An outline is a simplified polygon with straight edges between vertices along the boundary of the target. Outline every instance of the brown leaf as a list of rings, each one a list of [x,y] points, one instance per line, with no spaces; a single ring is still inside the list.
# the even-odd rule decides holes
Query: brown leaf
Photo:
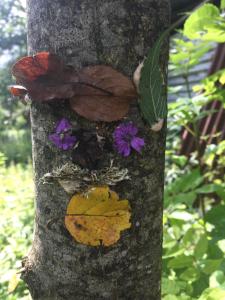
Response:
[[[90,120],[97,121],[104,121],[109,122],[119,120],[127,114],[131,101],[137,98],[136,90],[131,80],[119,72],[108,66],[102,65],[86,67],[77,72],[72,67],[66,66],[63,63],[56,55],[48,52],[40,52],[35,55],[22,58],[12,67],[12,73],[16,78],[18,84],[22,85],[23,91],[18,89],[11,89],[12,94],[21,96],[25,96],[25,88],[31,100],[38,101],[47,101],[55,99],[70,99],[70,104],[72,109],[82,116]]]
[[[127,114],[131,101],[137,97],[136,91],[131,81],[121,73],[108,66],[100,65],[98,66],[94,66],[83,68],[79,73],[79,84],[76,85],[77,90],[74,97],[70,101],[71,108],[82,116],[90,120],[97,121],[102,121],[109,122],[119,120]]]
[[[46,52],[40,52],[33,56],[24,57],[14,64],[12,68],[12,74],[16,77],[17,83],[18,83],[25,87],[30,98],[35,101],[48,101],[54,99],[62,99],[71,98],[74,94],[74,87],[73,83],[78,81],[78,77],[76,71],[72,67],[66,66],[64,64],[57,55]]]

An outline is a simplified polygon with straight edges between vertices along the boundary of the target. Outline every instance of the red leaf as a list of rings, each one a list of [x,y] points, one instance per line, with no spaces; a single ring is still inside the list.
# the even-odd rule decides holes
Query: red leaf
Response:
[[[63,64],[57,55],[52,54],[48,52],[40,52],[33,56],[28,56],[21,59],[17,62],[16,62],[12,68],[12,73],[16,78],[18,82],[22,84],[28,81],[33,81],[44,75],[49,74],[55,75],[55,73],[61,73],[61,72],[63,68]]]
[[[27,93],[27,89],[22,86],[18,85],[11,85],[10,87],[9,85],[9,90],[12,95],[18,97],[24,97]]]

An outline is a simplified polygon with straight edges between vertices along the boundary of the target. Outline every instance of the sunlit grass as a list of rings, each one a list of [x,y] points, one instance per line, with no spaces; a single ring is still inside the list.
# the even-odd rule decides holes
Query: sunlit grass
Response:
[[[31,244],[32,238],[34,208],[33,207],[33,188],[32,169],[30,164],[26,168],[19,165],[12,165],[7,168],[0,166],[0,210],[1,214],[0,223],[0,242],[1,246],[0,261],[0,300],[26,300],[30,299],[28,292],[23,282],[20,281],[14,293],[10,294],[8,292],[8,284],[14,272],[19,271],[21,267],[21,260],[27,253]]]

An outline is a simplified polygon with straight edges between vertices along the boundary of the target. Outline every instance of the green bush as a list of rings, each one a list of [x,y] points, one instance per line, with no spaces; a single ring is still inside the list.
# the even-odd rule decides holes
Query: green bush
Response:
[[[20,272],[22,259],[27,253],[31,244],[33,233],[33,220],[34,216],[33,199],[33,186],[31,164],[24,167],[20,165],[11,165],[6,168],[3,163],[0,167],[0,210],[2,216],[0,220],[0,239],[1,249],[0,272],[0,299],[5,300],[26,300],[30,299],[28,292],[24,283],[20,281],[14,293],[10,294],[8,292],[9,282],[12,286],[14,279],[15,272]]]

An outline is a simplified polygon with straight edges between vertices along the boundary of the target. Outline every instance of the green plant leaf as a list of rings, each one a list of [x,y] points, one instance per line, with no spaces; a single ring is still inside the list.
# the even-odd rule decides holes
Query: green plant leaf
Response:
[[[208,185],[204,185],[196,190],[197,193],[203,194],[207,194],[217,192],[219,189],[220,191],[220,186],[216,184],[206,184]]]
[[[169,217],[171,219],[175,219],[183,221],[183,222],[190,221],[193,219],[193,215],[192,214],[185,211],[175,211],[171,213]]]
[[[222,17],[220,17],[220,11],[215,5],[211,4],[205,4],[202,6],[189,16],[184,25],[184,35],[190,39],[201,39],[207,41],[213,41],[221,43],[225,41],[225,33],[224,29],[225,23]]]
[[[184,280],[188,282],[192,282],[197,280],[200,276],[200,274],[199,270],[193,267],[189,267],[191,268],[187,268],[182,274],[181,272],[180,279]]]
[[[144,118],[148,123],[151,126],[158,122],[160,119],[164,119],[167,114],[166,89],[165,81],[163,77],[163,73],[160,66],[160,54],[162,45],[164,40],[168,35],[170,29],[164,31],[157,40],[154,45],[149,51],[142,68],[139,86],[140,101],[139,105]]]
[[[164,207],[167,207],[172,204],[172,205],[180,203],[183,203],[189,206],[191,206],[196,198],[197,196],[197,194],[196,193],[191,191],[192,192],[180,193],[176,195],[170,196],[169,197],[166,193],[164,199]]]
[[[193,264],[193,257],[189,256],[181,255],[173,259],[171,259],[168,263],[168,268],[177,269],[185,268],[188,267]]]
[[[225,290],[224,290],[217,288],[209,288],[205,290],[199,299],[200,300],[225,300]]]
[[[178,300],[178,298],[174,295],[171,294],[167,295],[164,297],[163,296],[163,300]]]
[[[209,283],[210,287],[213,288],[219,287],[222,286],[225,290],[225,277],[224,273],[220,270],[217,271],[216,271],[210,276]]]
[[[173,294],[175,295],[179,293],[180,292],[180,288],[177,284],[176,281],[167,279],[168,278],[162,278],[162,294]]]
[[[197,186],[198,187],[203,180],[203,177],[201,176],[199,168],[196,168],[190,172],[184,175],[183,175],[176,180],[167,187],[166,191],[168,194],[168,192],[172,194],[183,193],[185,192],[194,190]]]
[[[214,272],[218,269],[222,262],[222,259],[210,259],[202,261],[201,267],[203,272],[208,275]]]
[[[225,9],[225,0],[221,0],[220,8],[223,9]]]
[[[203,257],[207,252],[208,246],[208,240],[206,234],[202,235],[197,243],[195,248],[194,253],[195,258],[199,259]]]
[[[214,238],[221,239],[225,238],[224,237],[225,219],[225,205],[218,205],[214,207],[211,210],[206,213],[205,220],[207,222],[214,225],[215,227],[213,230],[213,234]]]

